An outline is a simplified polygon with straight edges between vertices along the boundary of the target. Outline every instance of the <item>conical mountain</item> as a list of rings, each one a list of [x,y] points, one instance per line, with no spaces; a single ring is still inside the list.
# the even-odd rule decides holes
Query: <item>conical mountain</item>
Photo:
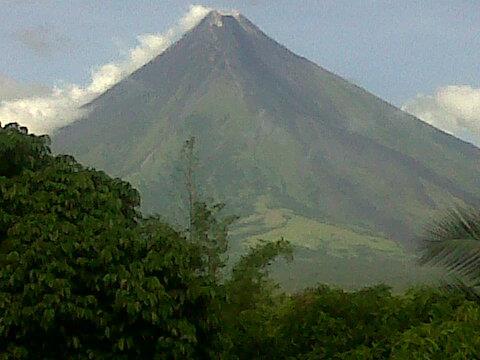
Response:
[[[196,180],[203,193],[228,205],[231,211],[243,216],[246,229],[239,229],[237,234],[274,236],[308,231],[295,241],[309,249],[318,249],[327,239],[338,239],[330,246],[341,252],[346,249],[345,240],[359,238],[354,247],[389,248],[380,239],[390,238],[408,245],[425,222],[439,210],[451,204],[480,204],[480,150],[421,121],[311,62],[293,53],[267,36],[242,15],[223,15],[214,10],[198,25],[163,53],[106,92],[87,106],[89,115],[58,131],[53,139],[54,151],[72,154],[82,162],[131,181],[142,192],[144,209],[174,218],[183,190],[181,170],[181,148],[187,137],[196,136],[199,164]]]

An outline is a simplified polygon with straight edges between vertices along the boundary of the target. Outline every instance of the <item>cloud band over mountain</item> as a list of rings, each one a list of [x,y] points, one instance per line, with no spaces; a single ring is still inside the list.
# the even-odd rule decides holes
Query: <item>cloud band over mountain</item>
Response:
[[[401,109],[416,116],[426,122],[461,139],[471,142],[480,147],[480,89],[465,85],[453,85],[440,88],[432,95],[419,95],[414,99],[405,104]]]
[[[139,45],[129,51],[127,59],[117,62],[107,63],[92,72],[90,84],[83,86],[72,84],[61,86],[57,86],[47,95],[30,97],[12,100],[0,99],[0,123],[16,122],[28,127],[31,132],[38,134],[51,133],[56,129],[70,123],[82,115],[81,106],[87,103],[148,62],[163,52],[175,41],[197,24],[209,13],[210,9],[200,5],[192,5],[187,13],[181,18],[177,24],[162,34],[145,34],[138,36]]]

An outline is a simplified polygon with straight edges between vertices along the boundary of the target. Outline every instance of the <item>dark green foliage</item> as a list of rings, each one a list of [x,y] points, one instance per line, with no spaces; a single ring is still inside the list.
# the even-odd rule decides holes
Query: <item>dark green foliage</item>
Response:
[[[258,352],[255,357],[251,357],[253,339],[245,337],[237,345],[237,354],[249,354],[239,359],[261,358],[266,359],[424,359],[474,359],[480,357],[479,339],[475,334],[480,328],[480,306],[465,299],[461,294],[449,293],[427,289],[413,290],[402,296],[393,296],[386,287],[380,286],[350,293],[323,286],[297,294],[265,312],[257,314],[258,323],[249,322],[251,328],[246,330],[255,330],[257,343],[255,348]]]
[[[229,350],[229,358],[252,359],[262,357],[265,351],[271,351],[268,339],[269,332],[265,327],[276,308],[276,304],[283,298],[274,291],[278,290],[278,285],[268,278],[268,267],[277,257],[282,256],[288,260],[292,259],[292,246],[283,239],[276,242],[262,242],[251,248],[247,254],[241,257],[234,267],[231,276],[227,281],[225,285],[227,300],[222,310],[222,317],[225,323],[225,334],[231,341],[232,346]]]
[[[25,169],[34,170],[48,160],[50,139],[46,136],[40,136],[28,135],[27,129],[15,123],[11,123],[2,127],[0,123],[0,176],[9,177],[15,176]]]
[[[228,280],[226,285],[231,303],[235,304],[235,313],[232,315],[237,316],[241,311],[252,309],[259,305],[267,304],[275,285],[268,277],[268,267],[277,257],[282,256],[288,260],[292,260],[293,250],[290,244],[283,239],[276,242],[262,242],[251,248],[247,254],[241,257],[237,264],[233,268],[231,277]]]
[[[221,218],[218,213],[223,209],[224,205],[220,204],[209,205],[202,202],[195,202],[194,218],[192,223],[191,238],[200,248],[200,252],[204,258],[206,273],[216,279],[219,279],[220,271],[225,265],[225,254],[228,248],[228,227],[236,220],[236,216],[226,216]]]
[[[192,236],[188,238],[156,217],[143,217],[137,210],[140,201],[138,193],[127,183],[81,166],[71,156],[49,156],[48,139],[28,135],[26,129],[11,125],[0,129],[0,233],[0,359],[269,359],[480,359],[480,305],[455,287],[448,291],[425,288],[412,290],[402,295],[393,295],[386,286],[378,286],[351,293],[321,285],[290,296],[280,293],[278,286],[268,278],[270,263],[280,256],[291,259],[293,247],[286,241],[260,242],[237,262],[229,276],[221,278],[229,224],[234,220],[230,217],[219,218],[222,206],[195,202]],[[428,248],[424,260],[448,265],[460,274],[473,278],[477,257],[467,252],[477,248],[464,246],[478,242],[478,217],[475,212],[462,212],[437,226],[432,236],[434,247]],[[457,239],[470,240],[456,246]]]
[[[0,358],[95,358],[130,359],[134,358],[185,359],[207,356],[216,337],[215,312],[210,313],[215,297],[215,285],[210,277],[199,275],[201,253],[196,247],[167,225],[154,218],[143,219],[136,209],[139,204],[139,195],[128,183],[108,177],[104,173],[86,169],[67,156],[49,157],[47,144],[19,129],[7,127],[0,132],[0,142],[15,141],[26,152],[8,166],[15,171],[7,177],[0,177]]]
[[[381,341],[383,337],[388,338],[389,329],[395,329],[396,325],[390,321],[395,319],[391,312],[396,308],[391,304],[392,300],[385,288],[370,289],[354,294],[350,294],[324,287],[320,287],[294,297],[284,310],[280,320],[278,332],[283,335],[284,340],[291,339],[282,346],[282,352],[288,354],[303,354],[320,358],[330,359],[335,355],[363,346],[370,347],[372,343]],[[384,354],[380,354],[381,359]]]
[[[478,304],[466,302],[460,306],[453,309],[451,313],[444,313],[443,320],[441,317],[435,318],[429,323],[419,325],[411,329],[404,332],[398,339],[392,350],[392,359],[437,359],[441,360],[460,359],[476,359],[480,358],[480,338],[478,334],[480,327],[480,308]]]

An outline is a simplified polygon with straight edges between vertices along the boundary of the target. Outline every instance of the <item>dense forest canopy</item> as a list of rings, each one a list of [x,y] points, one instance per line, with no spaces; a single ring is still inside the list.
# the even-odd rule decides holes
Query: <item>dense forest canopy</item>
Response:
[[[223,271],[230,219],[221,217],[221,205],[196,203],[192,228],[184,230],[173,227],[157,217],[145,217],[139,212],[140,196],[128,183],[92,169],[85,168],[69,156],[51,156],[48,138],[30,135],[26,129],[12,123],[0,128],[0,359],[260,359],[472,359],[480,357],[480,304],[471,292],[430,288],[413,289],[401,295],[394,295],[383,285],[349,293],[322,285],[294,294],[284,294],[268,276],[268,265],[279,256],[291,258],[293,249],[286,240],[259,242],[235,264],[230,272]],[[447,232],[435,244],[444,244],[425,261],[456,248],[446,246]],[[472,242],[479,241],[471,223],[463,233]],[[458,257],[453,269],[460,268]]]

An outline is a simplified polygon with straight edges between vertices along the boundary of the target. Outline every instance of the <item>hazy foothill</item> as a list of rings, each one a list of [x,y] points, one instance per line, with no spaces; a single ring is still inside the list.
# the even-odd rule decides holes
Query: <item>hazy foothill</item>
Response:
[[[470,359],[480,358],[480,157],[480,149],[422,121],[278,44],[242,15],[212,11],[162,53],[82,107],[82,117],[48,136],[30,135],[27,128],[3,118],[0,130],[0,359],[64,358],[119,359]]]

